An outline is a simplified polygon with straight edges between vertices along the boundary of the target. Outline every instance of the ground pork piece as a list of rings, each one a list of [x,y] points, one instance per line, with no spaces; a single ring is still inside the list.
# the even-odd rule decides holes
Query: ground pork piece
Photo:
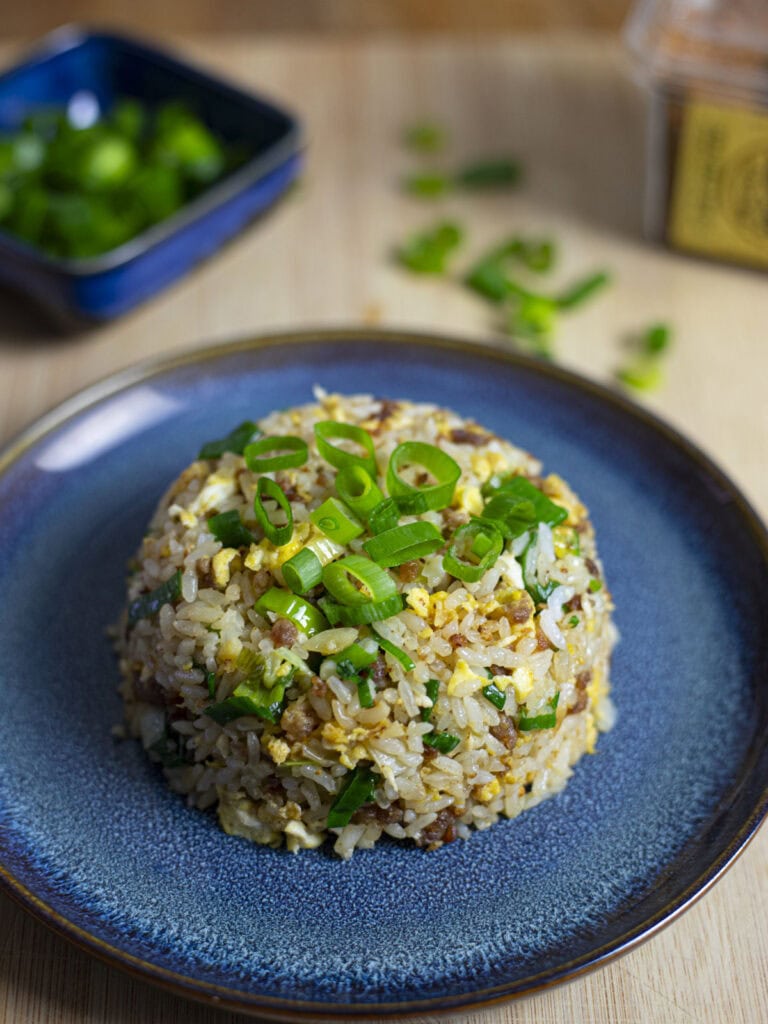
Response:
[[[586,708],[588,700],[587,691],[588,684],[591,682],[592,672],[588,670],[581,673],[576,677],[575,686],[577,692],[576,701],[568,710],[568,714],[576,714],[581,712]]]
[[[291,740],[296,741],[304,739],[312,733],[319,723],[317,716],[309,704],[303,698],[289,704],[283,713],[280,722],[281,727],[285,733]]]
[[[423,829],[416,842],[419,847],[426,847],[430,850],[435,849],[442,844],[454,841],[457,837],[455,822],[457,814],[455,808],[446,808],[440,811],[434,821]]]
[[[517,740],[517,731],[513,719],[508,715],[501,713],[499,716],[499,724],[489,728],[489,732],[510,751],[513,750]]]
[[[582,594],[575,594],[563,607],[568,611],[573,612],[582,610]]]
[[[600,571],[598,566],[592,558],[587,557],[585,560],[585,565],[587,569],[593,577],[598,578],[600,577]]]
[[[375,662],[372,663],[369,669],[369,677],[377,687],[389,679],[389,673],[384,656],[380,651]]]
[[[552,645],[549,639],[537,624],[536,631],[537,650],[543,651],[552,648]]]
[[[466,444],[474,446],[479,446],[485,444],[489,439],[489,435],[473,430],[469,430],[461,428],[454,428],[449,433],[449,438],[453,443],[460,444]]]
[[[449,637],[449,642],[453,649],[456,649],[460,647],[465,646],[468,642],[466,637],[462,634],[457,632]]]
[[[397,803],[387,808],[382,808],[377,804],[370,804],[357,810],[352,819],[352,823],[357,824],[366,824],[375,823],[383,826],[389,824],[399,823],[403,817],[403,810]]]
[[[281,487],[288,501],[291,502],[299,501],[301,498],[301,493],[298,489],[295,483],[293,483],[287,475],[277,473],[274,481]]]
[[[519,624],[525,623],[530,617],[535,609],[532,601],[528,595],[525,596],[504,606],[504,616],[510,621]]]
[[[406,583],[414,581],[420,573],[421,569],[421,563],[416,560],[402,563],[398,570],[398,577],[401,582]]]
[[[144,680],[135,675],[132,680],[132,686],[135,699],[142,702],[156,706],[163,706],[173,703],[175,699],[174,695],[168,694],[167,695],[154,676]]]
[[[470,517],[468,513],[457,509],[448,508],[442,511],[442,516],[444,524],[448,529],[453,530],[469,522]]]
[[[295,644],[298,638],[298,629],[290,620],[278,618],[273,625],[270,632],[270,636],[276,646],[291,647]]]
[[[312,677],[311,684],[312,693],[316,696],[323,697],[327,695],[328,689],[327,683],[319,676],[316,675]]]
[[[211,567],[211,559],[208,557],[201,557],[196,563],[195,568],[200,588],[214,588],[215,582]]]
[[[251,584],[255,597],[261,597],[272,585],[272,575],[267,569],[259,569],[251,576]]]
[[[386,426],[387,422],[400,407],[400,403],[396,401],[387,399],[382,399],[378,410],[371,415],[370,420],[379,422],[372,428],[370,432],[377,436]]]

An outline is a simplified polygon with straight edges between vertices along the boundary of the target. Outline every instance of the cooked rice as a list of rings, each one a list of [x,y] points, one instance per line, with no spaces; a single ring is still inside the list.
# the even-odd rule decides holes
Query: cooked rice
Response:
[[[317,403],[272,414],[259,423],[265,435],[299,435],[309,444],[309,459],[302,467],[269,473],[291,496],[295,528],[291,542],[277,549],[264,538],[241,550],[223,549],[206,524],[211,515],[235,509],[257,538],[261,536],[252,510],[257,477],[235,453],[190,465],[163,496],[142,544],[128,586],[129,603],[181,571],[181,598],[130,626],[124,615],[118,643],[127,725],[162,768],[171,786],[197,808],[216,808],[221,825],[229,833],[292,850],[317,847],[331,833],[336,853],[348,859],[356,848],[371,848],[383,834],[431,849],[519,813],[563,789],[582,753],[594,751],[598,731],[610,728],[613,716],[608,680],[609,658],[616,634],[610,618],[612,607],[585,507],[558,476],[540,477],[540,463],[527,453],[453,413],[431,405],[381,401],[369,396],[344,397],[317,392]],[[437,444],[461,466],[462,474],[450,509],[422,514],[449,538],[457,524],[482,511],[480,488],[493,474],[523,474],[569,514],[556,528],[544,525],[512,542],[478,583],[465,583],[444,573],[441,551],[420,560],[407,571],[389,570],[407,601],[404,611],[376,625],[379,632],[410,655],[416,667],[408,672],[389,654],[380,655],[374,706],[361,707],[355,682],[341,678],[330,655],[370,632],[367,627],[346,627],[294,640],[292,651],[306,667],[290,683],[282,716],[276,724],[251,715],[220,725],[205,713],[212,703],[226,700],[247,673],[248,660],[280,648],[281,629],[255,611],[254,603],[270,586],[284,587],[280,566],[318,532],[308,514],[334,492],[334,470],[316,453],[313,423],[329,419],[359,424],[373,435],[379,467],[386,467],[392,449],[407,439]],[[377,774],[375,801],[360,807],[346,826],[328,830],[325,819],[340,789],[355,766],[368,766]],[[521,558],[531,539],[528,558],[540,581],[559,584],[537,607],[525,589]],[[423,737],[435,731],[453,734],[461,743],[447,755],[424,746]],[[556,727],[522,731],[519,718],[550,714],[555,703]],[[482,694],[489,682],[487,669],[506,698],[502,712]],[[441,684],[429,722],[420,713],[431,705],[425,685],[432,678]],[[365,534],[349,543],[347,552],[361,553]]]

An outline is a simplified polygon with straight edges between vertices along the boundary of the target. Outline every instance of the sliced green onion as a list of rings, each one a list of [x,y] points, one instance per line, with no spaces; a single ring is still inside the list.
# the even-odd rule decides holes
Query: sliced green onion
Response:
[[[520,179],[522,170],[519,162],[508,158],[494,158],[467,165],[456,176],[457,183],[466,188],[480,189],[516,186]]]
[[[271,687],[266,687],[258,680],[246,679],[237,686],[230,697],[220,703],[212,705],[205,709],[205,713],[221,726],[243,716],[253,715],[274,723],[278,722],[281,715],[285,692],[288,682],[279,682]]]
[[[378,656],[378,647],[373,640],[364,641],[370,645],[370,649],[358,643],[354,643],[332,657],[337,666],[337,671],[341,678],[347,678],[356,674],[359,670],[367,667],[375,662]]]
[[[407,441],[397,446],[391,455],[387,470],[387,486],[390,496],[394,498],[403,513],[417,514],[430,510],[438,511],[450,505],[462,470],[454,459],[435,445],[414,441]],[[399,474],[400,469],[408,465],[421,466],[435,478],[436,483],[418,487],[406,482]]]
[[[523,553],[520,560],[522,565],[524,585],[526,590],[536,605],[546,602],[553,592],[561,584],[551,579],[545,585],[538,582],[535,565],[536,545],[535,535],[528,544]]]
[[[358,699],[361,707],[365,708],[369,708],[374,705],[375,695],[374,687],[372,681],[368,678],[360,678],[357,682]]]
[[[376,506],[374,508],[369,515],[368,520],[369,528],[373,534],[379,534],[396,526],[400,515],[400,510],[395,499],[390,497],[385,499]]]
[[[407,653],[399,647],[381,635],[374,628],[373,632],[379,646],[387,653],[396,659],[406,672],[412,671],[415,667],[415,663]]]
[[[504,548],[504,539],[493,523],[478,519],[472,519],[467,523],[462,525],[455,531],[449,547],[443,558],[442,564],[445,571],[464,582],[478,582],[495,563]],[[467,555],[473,552],[478,535],[488,537],[490,544],[478,562],[467,561]]]
[[[380,601],[373,601],[352,606],[348,605],[335,604],[327,598],[321,598],[319,603],[329,622],[334,626],[340,623],[347,626],[361,625],[388,619],[402,611],[404,604],[404,600],[401,594],[396,593],[392,596]]]
[[[254,501],[254,513],[267,539],[276,547],[283,546],[289,542],[293,533],[293,515],[291,505],[279,484],[267,477],[259,477],[257,491]],[[279,526],[272,523],[263,504],[263,497],[273,498],[286,515],[287,521],[285,525]]]
[[[434,748],[441,754],[447,754],[454,750],[460,743],[460,738],[448,732],[442,732],[438,733],[431,733],[423,736],[422,741],[424,745]]]
[[[433,553],[443,545],[443,538],[439,530],[431,522],[419,521],[410,524],[400,525],[378,534],[366,541],[363,546],[368,555],[381,566],[393,567]]]
[[[594,293],[610,283],[610,276],[603,271],[589,276],[577,282],[559,296],[556,301],[560,309],[570,309],[580,305]]]
[[[433,678],[428,680],[425,684],[426,695],[431,702],[430,707],[421,707],[421,720],[426,722],[430,720],[434,706],[436,702],[439,690],[439,680]]]
[[[373,561],[360,555],[349,555],[323,568],[323,583],[331,595],[339,602],[346,605],[362,605],[372,602],[380,602],[397,594],[396,584],[390,575]],[[350,581],[349,576],[356,580],[365,589],[359,589]]]
[[[237,548],[248,546],[254,541],[253,533],[244,526],[239,512],[235,509],[208,518],[207,525],[213,535],[224,547]]]
[[[296,436],[273,436],[263,438],[246,446],[243,453],[248,467],[251,471],[260,473],[301,466],[306,463],[308,456],[308,447],[305,441]]]
[[[451,222],[441,222],[428,229],[413,235],[395,251],[399,262],[413,272],[428,274],[442,274],[446,269],[448,260],[453,251],[461,244],[463,232],[458,224]]]
[[[444,149],[447,141],[447,134],[445,130],[440,124],[430,121],[423,121],[409,126],[404,130],[403,141],[407,147],[419,153],[435,153]]]
[[[602,582],[599,580],[594,578],[590,580],[588,587],[591,593],[595,593],[599,592],[602,588]]]
[[[369,472],[360,465],[353,465],[340,468],[335,481],[335,485],[340,498],[356,515],[365,518],[384,500],[384,495],[371,476]]]
[[[564,521],[568,515],[567,510],[553,502],[529,481],[525,476],[507,476],[501,479],[492,496],[483,509],[482,519],[491,519],[506,539],[514,539],[540,523],[555,526]]]
[[[200,449],[198,459],[210,460],[219,458],[226,452],[231,452],[242,455],[246,446],[254,441],[260,436],[261,432],[257,424],[250,421],[245,421],[230,432],[227,436],[221,439],[205,443]]]
[[[376,784],[379,777],[370,768],[357,766],[347,777],[331,806],[326,823],[328,828],[345,827],[350,821],[355,811],[365,804],[372,802],[374,798]]]
[[[264,594],[255,604],[255,610],[265,618],[267,612],[272,612],[281,617],[289,619],[303,632],[309,637],[328,628],[328,622],[320,611],[304,599],[286,591],[273,587]]]
[[[577,627],[580,621],[578,616],[574,614],[570,617],[568,621],[568,625],[572,628]]]
[[[490,683],[481,689],[484,697],[499,710],[504,708],[506,700],[506,694],[493,683]]]
[[[411,194],[423,198],[436,198],[443,195],[450,189],[452,182],[448,176],[439,172],[431,172],[427,171],[409,175],[403,179],[403,189]]]
[[[642,346],[645,353],[649,355],[658,355],[665,351],[670,346],[672,339],[672,328],[667,324],[659,323],[651,326],[644,333],[642,339]]]
[[[141,619],[152,617],[157,614],[162,606],[166,604],[173,604],[181,595],[181,570],[177,570],[170,578],[151,591],[136,598],[128,606],[128,623],[132,625]]]
[[[361,466],[373,477],[377,475],[377,470],[373,438],[366,430],[356,425],[334,421],[323,421],[315,424],[314,431],[319,453],[325,460],[338,469],[353,465]],[[363,456],[346,451],[330,443],[330,439],[344,439],[354,441],[367,453]]]
[[[281,568],[283,577],[286,583],[294,593],[302,594],[307,592],[321,582],[322,576],[322,564],[316,554],[307,547],[304,547],[284,563]]]
[[[549,702],[553,712],[546,713],[528,718],[525,712],[521,714],[518,721],[518,728],[522,731],[532,731],[542,729],[547,729],[555,727],[557,723],[556,709],[559,703],[560,691]]]
[[[331,496],[310,514],[310,521],[329,538],[342,546],[347,544],[351,540],[363,533],[364,527],[340,500]]]
[[[616,377],[618,381],[627,387],[638,391],[649,392],[656,390],[661,386],[664,380],[664,372],[658,356],[642,355],[616,370]]]
[[[208,672],[206,675],[206,684],[210,699],[213,700],[216,692],[216,676],[215,672]]]

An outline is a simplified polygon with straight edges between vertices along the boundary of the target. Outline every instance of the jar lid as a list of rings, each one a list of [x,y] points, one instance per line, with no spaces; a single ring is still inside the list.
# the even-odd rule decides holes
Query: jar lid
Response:
[[[624,29],[625,40],[636,61],[641,78],[648,84],[696,84],[725,91],[758,96],[764,103],[768,103],[768,4],[763,0],[638,0],[631,12]]]

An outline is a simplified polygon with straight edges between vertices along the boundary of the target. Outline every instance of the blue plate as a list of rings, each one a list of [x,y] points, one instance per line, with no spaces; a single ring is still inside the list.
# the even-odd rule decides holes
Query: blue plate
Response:
[[[706,890],[753,835],[768,805],[768,538],[739,491],[704,456],[659,421],[608,391],[556,368],[459,341],[363,330],[274,337],[209,349],[121,373],[66,403],[33,426],[0,457],[0,687],[0,863],[5,887],[40,918],[98,956],[184,994],[277,1017],[317,1019],[467,1007],[532,991],[594,967],[651,934]],[[126,566],[161,491],[207,440],[273,408],[308,401],[313,385],[443,403],[527,447],[575,487],[592,511],[622,636],[612,667],[619,723],[579,765],[565,792],[520,817],[429,854],[388,842],[343,864],[324,850],[291,855],[225,836],[210,816],[188,808],[170,792],[134,742],[113,742],[109,728],[121,718],[115,666],[105,628],[120,612]]]
[[[286,190],[299,173],[302,147],[299,124],[291,114],[208,73],[171,54],[123,35],[88,31],[70,25],[51,34],[22,62],[0,75],[0,134],[14,131],[31,114],[50,108],[66,108],[74,96],[84,95],[96,103],[100,111],[108,111],[117,98],[133,97],[149,107],[180,100],[196,112],[216,135],[245,153],[245,163],[166,218],[117,248],[94,258],[64,260],[53,257],[0,229],[0,281],[28,294],[66,323],[99,322],[119,316],[160,291],[218,249]]]

